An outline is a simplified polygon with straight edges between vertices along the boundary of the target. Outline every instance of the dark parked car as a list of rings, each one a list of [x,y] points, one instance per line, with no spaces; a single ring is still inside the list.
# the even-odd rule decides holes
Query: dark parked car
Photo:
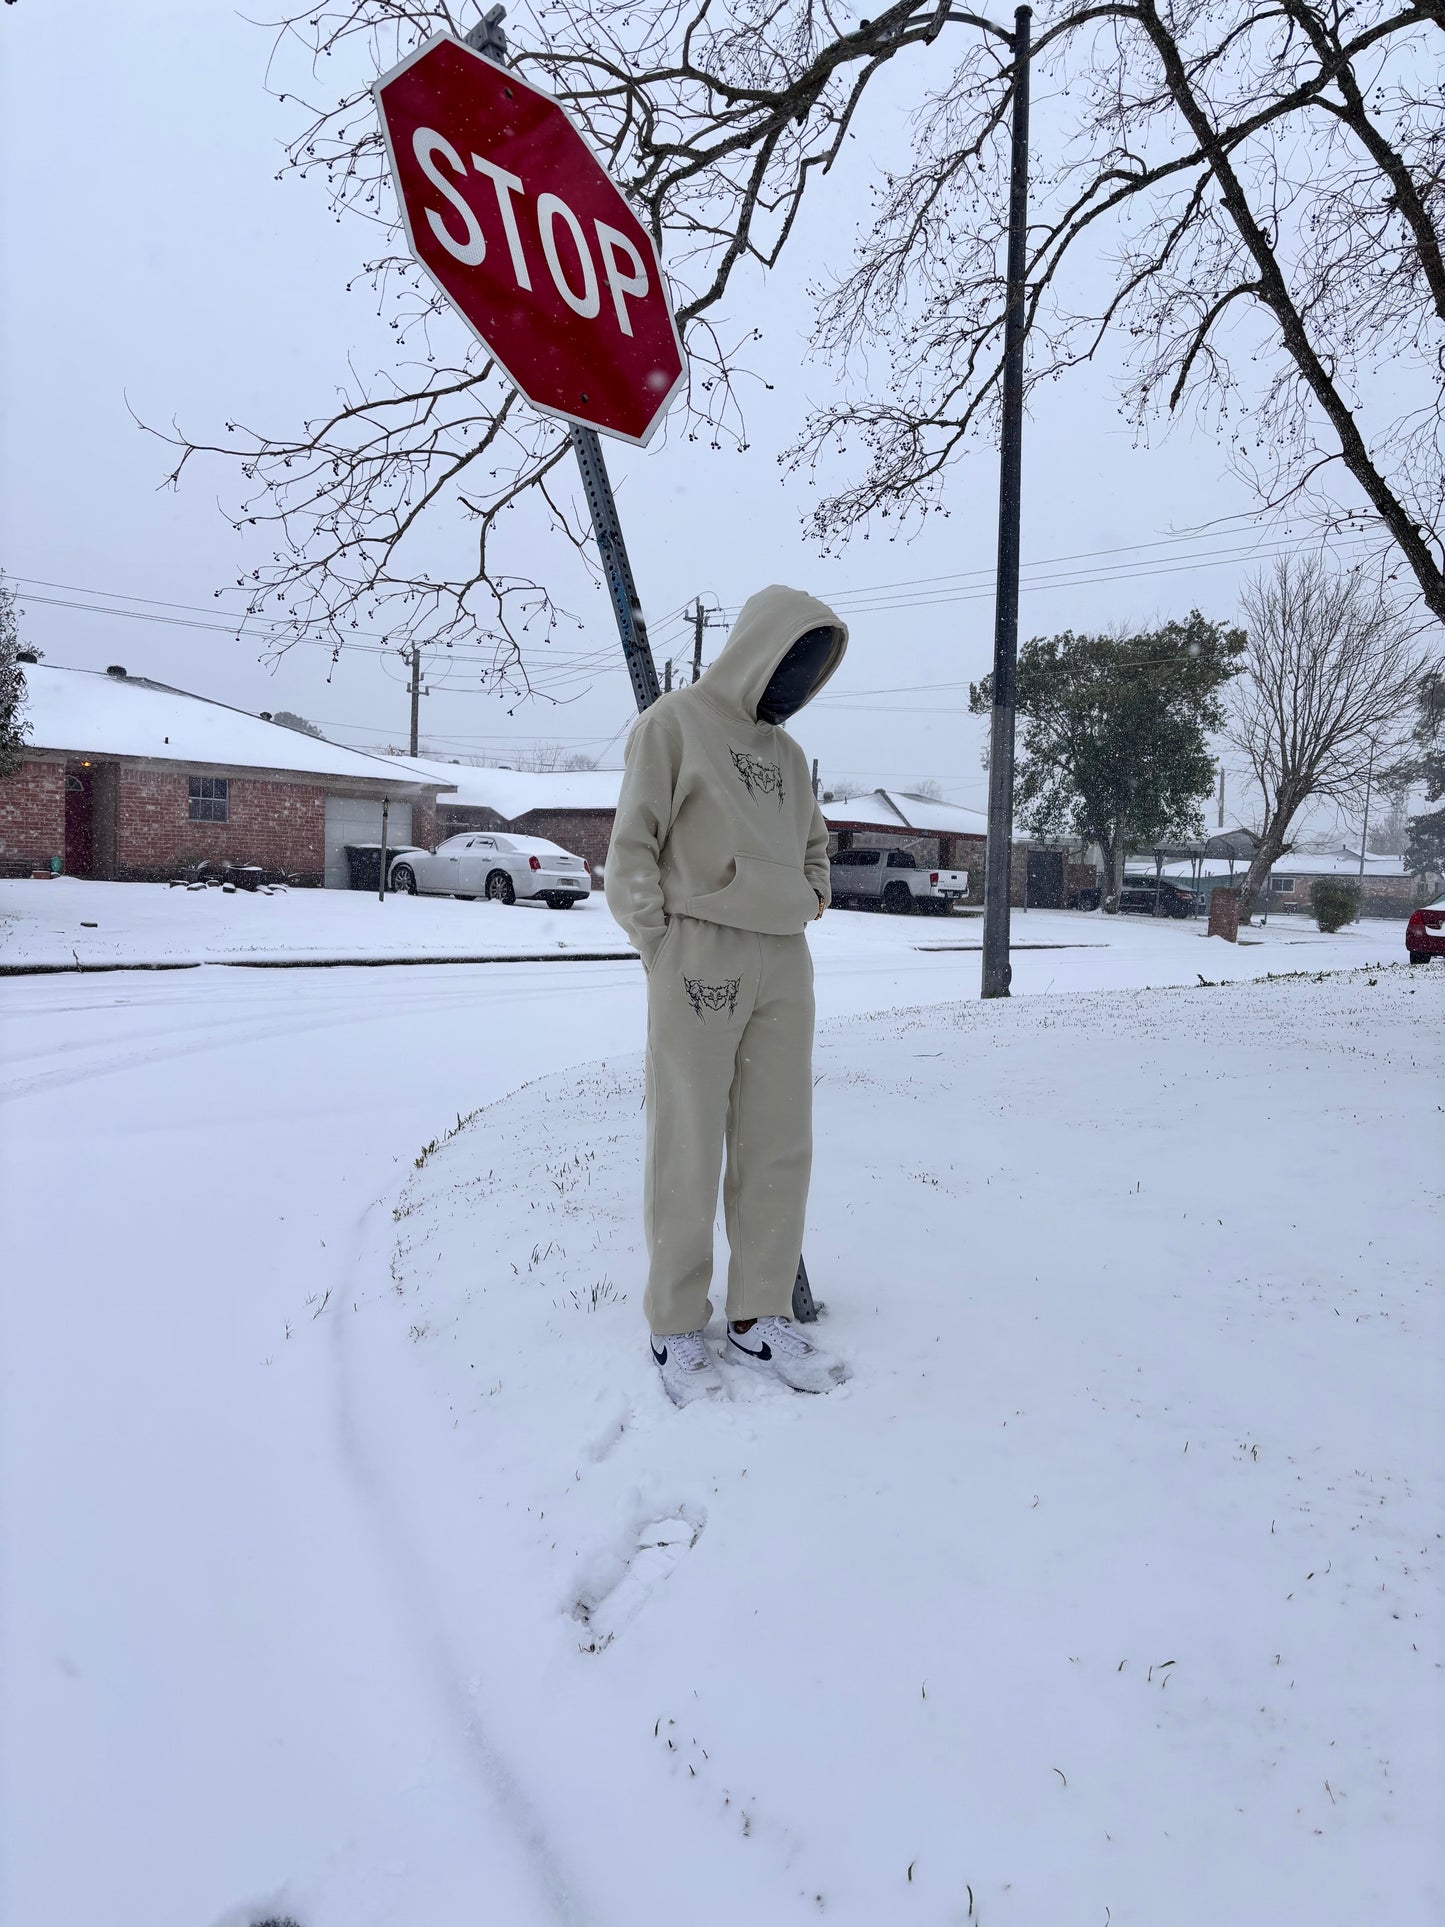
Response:
[[[1157,915],[1174,918],[1184,918],[1194,914],[1196,905],[1193,889],[1169,878],[1156,878],[1146,875],[1126,875],[1120,900],[1120,911],[1129,913]]]
[[[1119,906],[1120,912],[1176,918],[1189,917],[1196,912],[1196,896],[1189,886],[1168,878],[1155,879],[1151,876],[1125,876]],[[1075,892],[1068,900],[1068,909],[1089,911],[1098,910],[1102,899],[1100,888],[1091,888]]]
[[[1430,903],[1412,913],[1406,925],[1406,948],[1411,963],[1422,963],[1434,956],[1445,956],[1445,895],[1441,895]]]

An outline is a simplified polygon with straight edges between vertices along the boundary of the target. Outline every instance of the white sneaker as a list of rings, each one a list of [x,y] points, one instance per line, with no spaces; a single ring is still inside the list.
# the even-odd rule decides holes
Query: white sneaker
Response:
[[[843,1382],[850,1376],[845,1364],[804,1337],[792,1320],[777,1316],[759,1317],[746,1332],[739,1332],[732,1324],[728,1329],[728,1357],[735,1363],[744,1364],[778,1378],[796,1390],[824,1394]]]
[[[721,1375],[701,1329],[686,1333],[671,1335],[653,1335],[650,1341],[652,1356],[660,1372],[664,1388],[674,1404],[680,1407],[702,1400],[723,1397],[725,1389]]]

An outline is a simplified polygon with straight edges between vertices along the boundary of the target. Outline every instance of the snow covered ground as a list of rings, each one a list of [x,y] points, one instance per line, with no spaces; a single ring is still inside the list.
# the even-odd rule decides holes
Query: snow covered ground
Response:
[[[60,876],[49,880],[0,880],[0,966],[134,965],[444,958],[607,950],[626,955],[631,946],[608,914],[600,894],[566,912],[524,902],[512,906],[448,898],[388,896],[383,902],[375,893],[285,888],[271,893],[97,882]]]
[[[1018,937],[1104,946],[1019,953],[1019,988],[1056,994],[977,1004],[977,958],[911,944],[974,941],[976,927],[836,916],[818,928],[818,1160],[807,1248],[826,1338],[854,1363],[852,1384],[822,1401],[743,1383],[727,1409],[672,1413],[640,1344],[636,1174],[642,979],[635,963],[32,978],[1,983],[0,1208],[6,1228],[0,1458],[5,1468],[0,1920],[64,1927],[246,1927],[272,1913],[311,1927],[661,1927],[816,1920],[998,1927],[1341,1927],[1365,1918],[1423,1927],[1441,1916],[1440,1349],[1442,968],[1151,991],[1130,986],[1398,955],[1359,927],[1330,941],[1299,925],[1239,951],[1176,926],[1028,913]]]
[[[437,898],[378,897],[362,892],[297,890],[258,894],[60,879],[0,881],[0,968],[402,960],[562,955],[571,952],[631,954],[629,942],[609,914],[600,892],[568,911]],[[1299,967],[1340,968],[1404,955],[1404,923],[1367,920],[1326,938],[1305,918],[1280,917],[1247,931],[1239,947],[1206,938],[1200,923],[1031,910],[1015,913],[1016,990],[1195,982],[1198,975],[1234,978]],[[940,920],[833,911],[811,935],[819,961],[870,960],[888,963],[916,952],[969,956],[981,943],[981,918],[971,914]]]

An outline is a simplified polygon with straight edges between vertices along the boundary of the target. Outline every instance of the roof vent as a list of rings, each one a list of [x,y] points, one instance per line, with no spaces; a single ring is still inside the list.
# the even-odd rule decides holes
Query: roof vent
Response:
[[[22,665],[38,665],[39,657],[36,651],[23,649],[16,652],[15,660]]]
[[[270,723],[273,719],[273,712],[259,712],[259,719]]]
[[[110,677],[117,680],[125,680],[127,675],[125,667],[121,665],[113,664],[107,666],[106,674]]]

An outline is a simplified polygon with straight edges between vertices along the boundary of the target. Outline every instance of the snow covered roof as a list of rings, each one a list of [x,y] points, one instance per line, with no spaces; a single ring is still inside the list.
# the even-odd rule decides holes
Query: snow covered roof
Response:
[[[443,807],[489,808],[509,823],[534,810],[578,810],[615,811],[623,772],[619,770],[564,772],[537,772],[447,763],[441,760],[391,758],[401,767],[417,771],[423,779],[455,792],[438,798]]]
[[[917,834],[951,834],[984,837],[988,829],[985,813],[959,805],[902,792],[880,789],[848,799],[822,803],[823,818],[831,825],[866,826]]]
[[[415,787],[430,786],[433,780],[370,755],[278,725],[216,701],[138,677],[64,667],[46,662],[22,665],[28,697],[23,718],[30,724],[26,748],[75,754],[169,760],[215,768],[257,768]]]
[[[1273,874],[1284,876],[1304,876],[1341,875],[1356,878],[1360,873],[1360,859],[1358,853],[1340,852],[1330,853],[1294,852],[1281,857],[1273,865]],[[1401,856],[1366,855],[1364,865],[1364,877],[1401,877],[1409,874]],[[1163,867],[1163,875],[1188,877],[1193,874],[1193,865],[1188,859],[1166,863]],[[1227,863],[1224,858],[1208,857],[1203,860],[1201,874],[1208,877],[1227,873]],[[1248,867],[1248,858],[1236,859],[1235,874],[1238,879]]]

